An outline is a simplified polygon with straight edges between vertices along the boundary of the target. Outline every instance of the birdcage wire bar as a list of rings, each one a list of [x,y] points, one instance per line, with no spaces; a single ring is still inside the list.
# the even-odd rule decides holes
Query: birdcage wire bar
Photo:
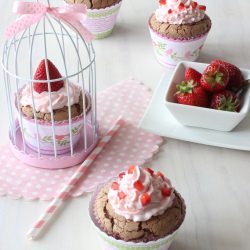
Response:
[[[69,87],[71,79],[77,79],[77,85],[81,88],[83,112],[82,126],[83,139],[82,150],[83,154],[89,153],[94,147],[98,139],[98,132],[96,98],[96,74],[95,53],[92,43],[87,43],[79,32],[68,23],[66,25],[53,16],[46,14],[40,21],[20,34],[18,34],[11,39],[6,41],[3,50],[2,65],[3,71],[8,112],[9,114],[10,140],[15,149],[17,146],[17,136],[20,137],[19,132],[21,133],[22,142],[21,153],[29,155],[31,149],[34,150],[32,157],[35,155],[38,160],[45,157],[51,160],[51,155],[56,159],[67,156],[75,157],[75,146],[73,142],[72,117],[70,98],[70,92]],[[51,84],[59,81],[63,81],[67,92],[68,120],[68,129],[70,149],[68,153],[64,153],[58,152],[58,146],[56,140],[56,123],[54,119],[54,114],[51,93]],[[48,85],[49,104],[51,115],[51,123],[53,147],[53,154],[44,152],[41,147],[40,135],[41,131],[39,118],[37,116],[34,94],[34,84],[46,82]],[[23,115],[21,109],[20,97],[19,93],[25,83],[29,84],[30,88],[32,102],[31,107],[33,111],[36,136],[36,150],[28,144],[25,138],[25,129],[23,123],[23,119],[27,119]],[[57,42],[60,53],[57,57],[61,56],[64,73],[61,78],[55,79],[50,79],[48,64],[49,53],[48,48],[50,45],[48,41],[50,36]],[[34,47],[38,39],[43,40],[44,48],[44,55],[47,80],[33,80],[34,68]],[[18,60],[20,46],[28,40],[28,55],[29,77],[19,74],[19,67]],[[71,46],[71,52],[76,54],[76,71],[68,72],[66,61],[66,54],[67,54],[65,42],[66,37]],[[13,71],[11,66],[10,58],[13,53],[14,49],[15,66]],[[13,104],[13,90],[11,85],[12,79],[15,79],[15,96]],[[31,165],[41,167],[41,162],[37,164],[33,163]],[[85,51],[84,59],[82,59],[81,51]],[[71,164],[67,163],[64,167],[68,167]],[[86,105],[90,105],[90,110],[88,110]],[[88,80],[88,87],[84,82]],[[79,148],[76,153],[79,155]],[[91,136],[88,135],[90,129]],[[48,6],[51,2],[48,0]]]

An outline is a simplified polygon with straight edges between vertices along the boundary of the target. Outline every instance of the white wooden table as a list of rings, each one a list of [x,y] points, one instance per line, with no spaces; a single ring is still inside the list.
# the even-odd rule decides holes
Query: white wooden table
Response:
[[[185,199],[187,206],[187,216],[184,224],[171,248],[173,250],[250,250],[250,153],[241,151],[213,147],[180,141],[167,139],[166,143],[152,163],[152,167],[164,170]],[[155,61],[147,28],[147,19],[157,5],[157,1],[135,0],[137,1],[124,0],[117,24],[112,36],[104,40],[94,41],[97,57],[98,83],[98,92],[122,79],[132,76],[142,81],[148,86],[154,89],[164,69]],[[25,239],[25,233],[34,221],[47,206],[47,202],[37,201],[33,202],[21,200],[12,200],[7,197],[0,197],[0,250],[53,250],[58,249],[62,250],[99,249],[98,241],[87,214],[89,195],[74,199],[68,202],[63,212],[58,215],[56,220],[51,226],[45,236],[38,241],[30,242]],[[199,61],[208,62],[212,59],[219,57],[232,62],[243,68],[250,68],[250,25],[249,16],[250,2],[246,0],[237,1],[232,0],[202,1],[207,7],[207,11],[214,23]],[[7,108],[2,84],[0,84],[0,144],[7,143]],[[11,12],[12,1],[2,1],[0,3],[0,33],[3,34],[4,27],[15,17]],[[0,44],[3,45],[3,37],[0,37]]]

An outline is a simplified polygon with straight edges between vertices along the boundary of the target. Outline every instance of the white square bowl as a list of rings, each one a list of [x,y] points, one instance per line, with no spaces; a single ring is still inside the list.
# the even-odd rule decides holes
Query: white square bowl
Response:
[[[194,106],[180,104],[176,103],[175,97],[174,95],[176,91],[176,84],[177,84],[184,80],[185,68],[191,67],[195,69],[200,72],[204,71],[208,64],[192,62],[180,62],[177,66],[170,80],[166,93],[164,102],[166,106],[177,121],[184,125],[189,126],[211,129],[221,131],[230,131],[234,129],[246,116],[249,110],[250,98],[250,88],[248,87],[244,94],[241,98],[241,107],[240,112],[232,112],[217,110],[206,108]],[[244,79],[250,79],[250,70],[241,69]]]

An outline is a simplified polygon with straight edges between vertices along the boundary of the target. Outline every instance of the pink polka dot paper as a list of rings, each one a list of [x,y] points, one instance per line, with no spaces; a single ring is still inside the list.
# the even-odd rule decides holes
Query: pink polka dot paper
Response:
[[[137,127],[150,100],[152,95],[151,91],[138,81],[132,79],[121,82],[105,90],[98,95],[98,117],[100,128],[100,135],[104,134],[119,115],[122,115],[127,125],[123,127],[105,148],[92,165],[77,188],[70,194],[74,197],[79,196],[86,192],[91,192],[99,184],[105,182],[111,178],[115,177],[118,173],[126,169],[128,165],[135,164],[141,165],[152,159],[153,155],[157,153],[162,142],[162,138]],[[8,195],[15,199],[22,198],[29,200],[34,200],[38,199],[45,200],[51,200],[64,184],[76,170],[77,166],[66,169],[54,170],[50,170],[35,168],[24,164],[16,159],[11,152],[8,145],[4,145],[0,147],[0,195]]]

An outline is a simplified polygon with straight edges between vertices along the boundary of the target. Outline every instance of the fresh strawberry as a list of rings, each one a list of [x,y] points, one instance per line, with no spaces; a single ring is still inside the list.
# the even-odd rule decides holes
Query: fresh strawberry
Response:
[[[170,188],[164,187],[164,189],[163,187],[161,191],[163,196],[165,197],[169,197],[171,195],[172,189]]]
[[[144,206],[148,205],[151,201],[151,197],[148,193],[144,193],[141,197],[141,202],[143,206]]]
[[[194,69],[190,67],[186,69],[185,72],[185,82],[190,82],[188,81],[192,80],[199,85],[200,83],[200,81],[202,74]]]
[[[111,189],[115,190],[119,190],[119,184],[117,182],[113,182],[111,186]]]
[[[229,76],[228,88],[234,91],[236,91],[242,87],[244,79],[242,74],[239,68],[236,66],[227,62],[218,59],[211,61],[211,64],[220,65],[224,66],[227,69]]]
[[[240,106],[240,101],[239,99],[232,91],[228,90],[223,90],[223,91],[216,93],[213,94],[210,106],[211,106],[211,108],[218,110],[230,111],[231,112],[239,112]]]
[[[229,80],[229,75],[226,68],[224,66],[220,65],[211,64],[207,66],[202,75],[200,82],[202,87],[206,90],[212,92],[217,92],[226,88]]]
[[[138,191],[142,191],[144,188],[144,186],[140,180],[137,180],[134,184],[134,188],[138,190]]]
[[[186,105],[198,106],[203,107],[207,107],[208,105],[208,98],[207,94],[204,89],[200,86],[197,86],[197,83],[194,84],[193,80],[192,80],[187,83],[185,82],[184,81],[179,84],[176,85],[177,92],[176,93],[176,99],[178,103]]]
[[[166,0],[159,0],[159,4],[162,5],[166,5]]]
[[[48,80],[46,72],[46,68],[45,59],[43,59],[40,63],[36,71],[34,76],[34,80]],[[60,73],[53,63],[48,59],[47,58],[48,70],[49,78],[50,80],[62,78],[62,77]],[[40,93],[45,91],[48,92],[48,83],[46,82],[42,82],[40,83],[34,82],[33,87],[36,92]],[[53,82],[49,85],[51,85],[51,92],[54,92],[60,89],[64,86],[64,81],[62,80],[54,82]]]

